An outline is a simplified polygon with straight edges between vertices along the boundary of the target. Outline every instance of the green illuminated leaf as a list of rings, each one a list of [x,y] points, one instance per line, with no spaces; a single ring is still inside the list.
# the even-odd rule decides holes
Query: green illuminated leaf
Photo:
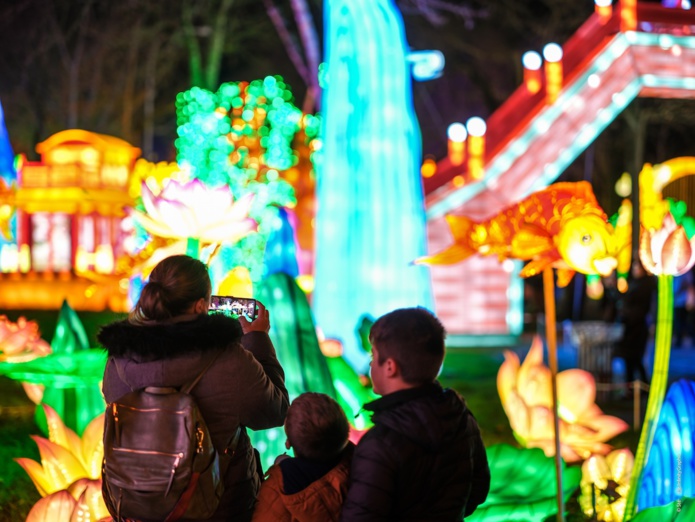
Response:
[[[292,277],[283,273],[274,273],[254,287],[254,297],[264,304],[269,311],[272,324],[270,335],[277,352],[277,357],[285,372],[285,383],[291,400],[306,391],[322,392],[336,399],[336,394],[326,360],[320,349],[312,313],[305,294],[298,286]],[[283,427],[259,432],[253,432],[251,436],[253,444],[260,452],[264,460],[263,464],[265,468],[272,464],[275,457],[285,451],[285,437]]]
[[[684,498],[666,505],[657,507],[649,508],[639,512],[636,516],[630,519],[630,522],[689,522],[695,519],[695,498]]]
[[[78,351],[87,350],[90,348],[88,338],[83,325],[76,312],[71,308],[65,299],[61,306],[55,332],[51,344],[51,349],[54,354],[71,353]]]
[[[502,443],[486,449],[492,477],[490,492],[485,502],[470,516],[466,518],[466,522],[505,522],[509,521],[540,522],[557,511],[556,494],[557,489],[554,457],[547,457],[539,448],[519,449]],[[563,484],[564,500],[566,501],[578,487],[581,479],[581,469],[577,467],[566,468],[563,462]]]

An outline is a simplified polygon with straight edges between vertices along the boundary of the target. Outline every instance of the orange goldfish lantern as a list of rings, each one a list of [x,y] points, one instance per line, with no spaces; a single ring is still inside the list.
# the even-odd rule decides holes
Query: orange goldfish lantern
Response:
[[[450,215],[446,217],[455,242],[448,248],[436,254],[418,259],[415,263],[432,264],[455,264],[477,253],[483,255],[497,255],[500,261],[511,258],[529,261],[520,273],[521,278],[540,274],[546,267],[558,268],[558,286],[563,287],[569,283],[575,273],[608,275],[618,266],[617,257],[622,246],[604,212],[598,204],[590,184],[584,181],[557,183],[532,194],[520,202],[503,210],[495,216],[485,222],[476,222],[464,216]]]

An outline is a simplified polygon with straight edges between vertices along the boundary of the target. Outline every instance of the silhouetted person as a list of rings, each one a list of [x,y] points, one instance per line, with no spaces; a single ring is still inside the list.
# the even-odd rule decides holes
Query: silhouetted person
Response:
[[[686,334],[693,342],[695,335],[693,325],[689,316],[688,303],[689,294],[693,291],[693,274],[692,270],[682,275],[673,278],[674,313],[673,320],[673,347],[682,347]]]
[[[655,278],[647,274],[639,260],[634,260],[631,269],[632,279],[629,283],[628,290],[624,296],[619,311],[619,317],[624,326],[623,336],[617,347],[616,356],[624,358],[626,369],[626,383],[634,382],[638,372],[640,380],[646,383],[648,380],[644,366],[643,361],[649,336],[649,329],[648,318],[656,285]]]

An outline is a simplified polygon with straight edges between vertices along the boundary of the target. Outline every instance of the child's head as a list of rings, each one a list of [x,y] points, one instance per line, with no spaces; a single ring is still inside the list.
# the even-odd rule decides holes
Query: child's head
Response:
[[[308,392],[300,395],[292,402],[288,410],[285,422],[285,429],[289,444],[294,450],[296,456],[316,460],[328,460],[338,455],[347,446],[349,431],[349,425],[345,413],[336,401],[327,395],[320,393]]]
[[[406,308],[393,311],[379,318],[374,324],[371,329],[369,338],[376,356],[375,363],[381,366],[389,358],[395,361],[400,371],[400,376],[404,382],[413,385],[425,384],[435,380],[442,364],[445,352],[445,329],[438,319],[431,313],[423,308]],[[374,382],[375,392],[383,393],[376,389],[378,383]]]

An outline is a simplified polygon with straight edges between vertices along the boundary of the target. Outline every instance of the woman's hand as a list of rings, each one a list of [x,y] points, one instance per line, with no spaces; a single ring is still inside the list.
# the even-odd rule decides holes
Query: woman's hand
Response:
[[[246,334],[254,331],[258,331],[268,333],[270,328],[269,316],[269,312],[260,301],[256,301],[258,308],[257,316],[253,321],[249,321],[245,315],[238,318],[241,325],[243,333]]]

